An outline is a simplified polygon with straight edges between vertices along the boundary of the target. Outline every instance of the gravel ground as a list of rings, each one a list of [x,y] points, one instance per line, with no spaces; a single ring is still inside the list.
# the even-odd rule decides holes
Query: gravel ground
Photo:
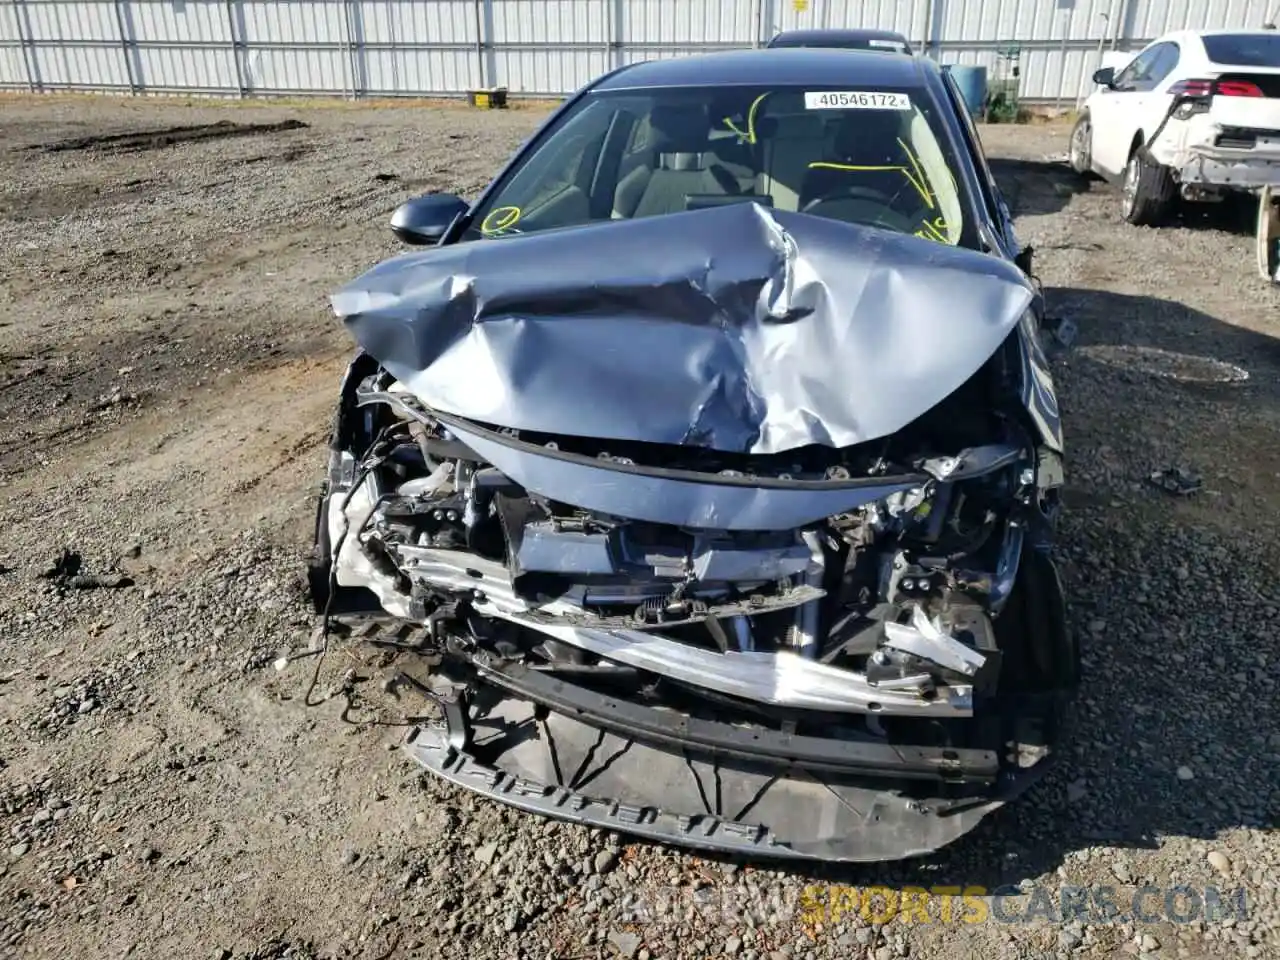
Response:
[[[1254,275],[1252,238],[1223,212],[1154,232],[1121,224],[1113,187],[1082,182],[1051,160],[1066,149],[1065,126],[991,127],[983,133],[1055,311],[1075,319],[1080,343],[1058,369],[1068,435],[1070,484],[1061,559],[1088,665],[1080,731],[1070,757],[1028,797],[927,862],[878,868],[816,870],[706,859],[514,813],[423,777],[394,749],[417,705],[385,688],[387,661],[356,648],[330,652],[312,689],[313,659],[284,660],[306,649],[311,628],[301,574],[336,382],[350,348],[324,300],[334,286],[397,248],[384,224],[397,200],[428,188],[474,194],[543,115],[537,108],[482,114],[455,107],[264,106],[13,97],[0,104],[0,455],[0,821],[0,952],[9,957],[274,957],[789,958],[1280,957],[1280,722],[1272,711],[1280,678],[1280,602],[1277,294]],[[1019,896],[973,902],[879,924],[874,908],[845,910],[835,886],[1020,888]],[[1076,887],[1105,888],[1124,911],[1148,884],[1147,916],[1110,918],[1050,910]],[[1174,924],[1161,906],[1171,886],[1219,890],[1230,913]],[[1145,482],[1151,471],[1177,465],[1204,478],[1197,494],[1175,497]],[[1237,366],[1248,381],[1220,382]]]

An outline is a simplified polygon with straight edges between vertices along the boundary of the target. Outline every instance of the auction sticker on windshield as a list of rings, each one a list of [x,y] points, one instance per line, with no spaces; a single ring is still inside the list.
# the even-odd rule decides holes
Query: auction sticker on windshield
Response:
[[[903,93],[867,91],[824,91],[820,92],[806,91],[805,96],[805,108],[810,110],[819,109],[884,109],[911,110],[910,95]]]

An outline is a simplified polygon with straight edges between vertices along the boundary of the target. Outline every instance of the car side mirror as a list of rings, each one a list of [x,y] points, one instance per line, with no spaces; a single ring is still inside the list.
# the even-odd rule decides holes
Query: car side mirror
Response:
[[[1095,84],[1110,88],[1114,88],[1114,83],[1116,72],[1114,67],[1105,67],[1093,72],[1092,79]]]
[[[459,197],[449,194],[431,194],[413,198],[404,202],[393,212],[390,225],[393,232],[403,243],[414,245],[434,245],[440,241],[454,221],[469,209],[469,205]]]

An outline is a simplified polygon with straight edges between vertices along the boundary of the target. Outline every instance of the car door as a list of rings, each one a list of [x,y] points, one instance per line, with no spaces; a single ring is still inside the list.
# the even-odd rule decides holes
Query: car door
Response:
[[[1110,88],[1103,90],[1091,106],[1092,148],[1094,166],[1104,175],[1119,176],[1126,166],[1135,134],[1139,131],[1150,110],[1153,89],[1177,61],[1177,45],[1167,41],[1160,41],[1148,47],[1115,77]],[[1159,71],[1167,65],[1165,73]]]

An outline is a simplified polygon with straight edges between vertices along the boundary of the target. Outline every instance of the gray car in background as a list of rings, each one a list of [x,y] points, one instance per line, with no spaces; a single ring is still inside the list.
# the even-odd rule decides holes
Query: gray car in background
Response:
[[[914,52],[908,40],[901,34],[895,31],[872,29],[818,29],[786,31],[778,34],[767,44],[767,48],[792,47],[842,48],[889,52],[910,55]]]

